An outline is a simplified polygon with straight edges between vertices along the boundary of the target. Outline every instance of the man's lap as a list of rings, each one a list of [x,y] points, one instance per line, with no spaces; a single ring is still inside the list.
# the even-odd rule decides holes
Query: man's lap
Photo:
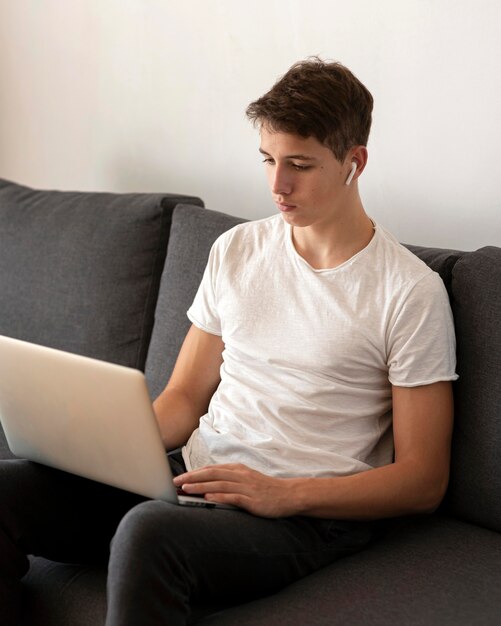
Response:
[[[148,527],[145,540],[160,549],[177,545],[197,563],[197,571],[210,591],[215,570],[225,569],[228,579],[241,586],[247,570],[250,577],[255,577],[257,571],[261,572],[261,587],[282,586],[340,557],[360,549],[372,539],[372,528],[370,524],[298,517],[278,519],[269,519],[253,516],[243,511],[180,506],[152,500],[24,460],[0,461],[0,491],[3,522],[16,534],[25,553],[39,555],[54,560],[74,562],[107,562],[109,546],[118,526],[120,534],[130,532],[126,529]]]
[[[253,516],[243,511],[179,506],[160,501],[147,501],[136,506],[125,515],[113,540],[114,550],[130,550],[131,545],[135,545],[130,563],[122,562],[122,569],[130,571],[130,567],[155,560],[166,563],[172,560],[185,564],[193,581],[192,601],[225,601],[230,597],[242,599],[273,592],[341,557],[361,549],[373,538],[372,525],[358,522],[342,522],[301,517],[270,519]]]

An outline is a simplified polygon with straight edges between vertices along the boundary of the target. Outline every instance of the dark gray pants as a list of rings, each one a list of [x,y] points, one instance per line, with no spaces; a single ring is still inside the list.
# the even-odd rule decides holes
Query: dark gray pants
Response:
[[[0,461],[0,612],[4,624],[16,624],[22,577],[28,568],[27,553],[58,561],[96,564],[109,562],[108,579],[108,626],[163,624],[186,624],[192,603],[226,604],[248,600],[271,593],[337,559],[362,548],[372,539],[373,529],[370,524],[298,517],[270,520],[253,516],[241,511],[184,507],[144,498],[26,461]]]

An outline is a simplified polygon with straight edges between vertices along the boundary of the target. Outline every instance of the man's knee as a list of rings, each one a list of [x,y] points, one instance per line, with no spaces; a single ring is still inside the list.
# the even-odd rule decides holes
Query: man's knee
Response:
[[[111,545],[113,553],[121,552],[122,554],[139,555],[143,558],[149,558],[152,554],[157,553],[170,537],[175,541],[177,520],[180,507],[162,501],[152,500],[137,505],[127,512],[119,524]]]

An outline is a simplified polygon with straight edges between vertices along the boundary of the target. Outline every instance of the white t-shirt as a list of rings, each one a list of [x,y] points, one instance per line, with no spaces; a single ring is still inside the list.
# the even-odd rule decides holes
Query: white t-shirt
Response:
[[[453,321],[447,294],[441,278],[377,224],[370,244],[335,269],[315,270],[297,253],[292,240],[292,231],[279,214],[267,219],[242,224],[221,235],[213,245],[203,279],[188,315],[193,324],[206,332],[222,336],[225,345],[220,383],[201,422],[182,451],[189,470],[212,464],[240,462],[267,474],[280,477],[349,475],[393,462],[391,384],[408,387],[455,379],[455,342]]]

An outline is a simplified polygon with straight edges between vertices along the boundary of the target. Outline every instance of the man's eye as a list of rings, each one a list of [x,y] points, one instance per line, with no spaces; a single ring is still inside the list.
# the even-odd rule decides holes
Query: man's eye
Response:
[[[273,159],[269,158],[264,158],[262,162],[266,164],[273,164]]]
[[[311,166],[307,165],[296,164],[292,164],[293,168],[299,171],[304,171],[310,169]]]

